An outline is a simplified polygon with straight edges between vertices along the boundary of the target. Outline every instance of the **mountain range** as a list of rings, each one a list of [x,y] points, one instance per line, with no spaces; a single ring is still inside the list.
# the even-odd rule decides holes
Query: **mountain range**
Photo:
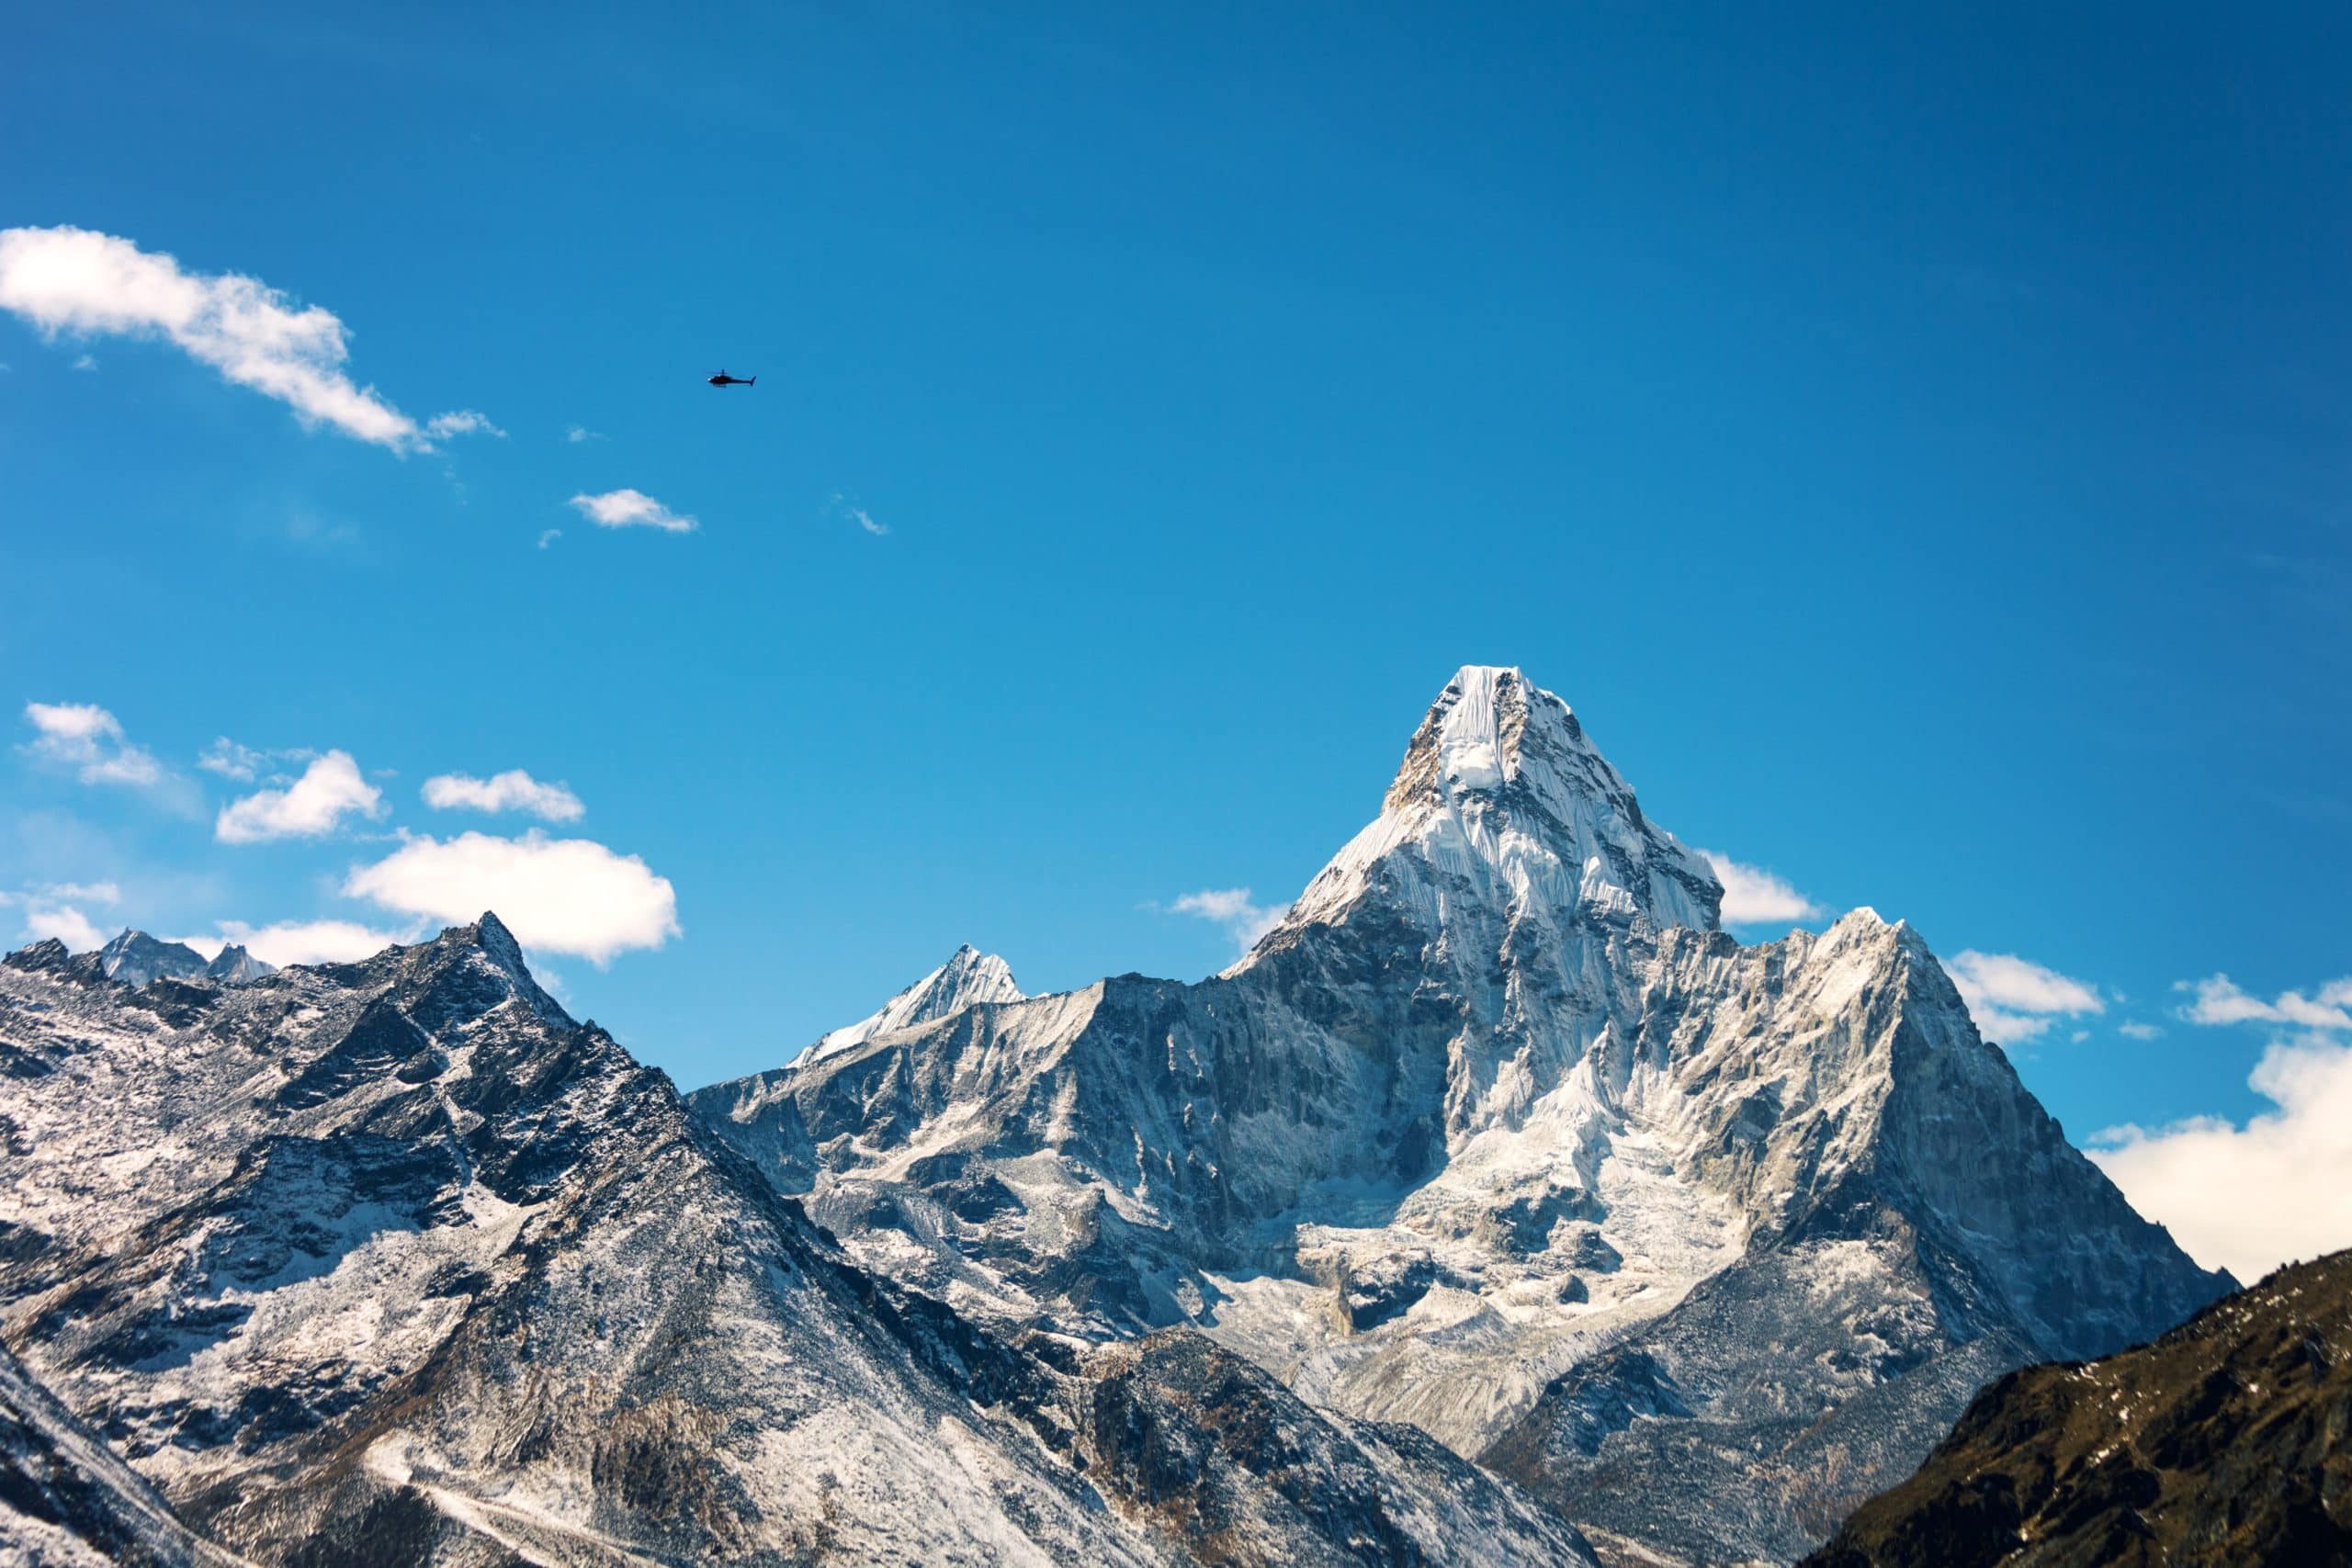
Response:
[[[177,1562],[231,1551],[264,1562],[1716,1562],[1793,1561],[1927,1458],[1986,1384],[2030,1362],[2098,1359],[2160,1335],[2231,1289],[2134,1213],[2034,1101],[1914,930],[1859,909],[1821,931],[1745,946],[1723,931],[1709,863],[1649,818],[1566,704],[1510,669],[1465,667],[1419,725],[1376,813],[1242,960],[1199,983],[1120,976],[1072,992],[1024,998],[1003,961],[967,947],[860,1022],[777,1053],[778,1068],[686,1095],[548,995],[495,916],[356,964],[273,970],[127,931],[96,954],[38,942],[0,967],[0,1535]]]
[[[1856,1503],[1909,1472],[1988,1379],[2030,1360],[2103,1354],[2157,1334],[2231,1286],[2196,1266],[2074,1148],[1987,1041],[1917,931],[1860,909],[1824,931],[1745,947],[1719,929],[1720,886],[1706,862],[1650,819],[1566,703],[1510,669],[1467,667],[1448,684],[1412,737],[1378,811],[1244,959],[1198,985],[1123,976],[1069,994],[978,1004],[688,1097],[693,1110],[872,1268],[985,1322],[1104,1343],[1183,1323],[1273,1372],[1316,1404],[1361,1419],[1412,1423],[1637,1556],[1788,1561],[1822,1539]]]
[[[492,918],[356,964],[289,969],[237,985],[164,976],[134,990],[48,941],[0,964],[0,1129],[12,1156],[0,1188],[0,1332],[26,1362],[35,1468],[100,1453],[72,1437],[92,1430],[142,1479],[86,1463],[41,1495],[7,1486],[12,1542],[40,1521],[105,1557],[158,1495],[176,1527],[265,1562],[306,1563],[756,1562],[1158,1563],[1207,1555],[1258,1562],[1590,1562],[1575,1529],[1418,1432],[1322,1415],[1243,1359],[1184,1331],[1116,1348],[999,1337],[859,1269],[749,1166],[699,1131],[668,1081],[542,991],[503,926]]]

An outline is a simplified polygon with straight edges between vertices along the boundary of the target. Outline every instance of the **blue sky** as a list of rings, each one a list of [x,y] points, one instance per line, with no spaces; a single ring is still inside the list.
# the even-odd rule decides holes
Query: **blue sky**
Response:
[[[2352,112],[2340,90],[2352,20],[2326,8],[1718,8],[1029,7],[748,7],[686,26],[622,8],[411,7],[360,20],[295,6],[53,8],[17,19],[0,89],[0,226],[111,235],[150,276],[74,275],[73,311],[23,280],[0,315],[0,522],[11,592],[0,648],[14,733],[0,774],[0,925],[61,910],[174,934],[334,919],[394,931],[491,859],[568,893],[618,889],[623,931],[566,930],[544,953],[572,1003],[688,1084],[770,1065],[970,942],[1004,953],[1031,990],[1134,969],[1192,976],[1232,956],[1230,931],[1170,907],[1206,888],[1279,906],[1371,812],[1421,710],[1462,662],[1516,663],[1568,698],[1660,821],[1839,910],[1862,902],[1917,924],[1939,952],[2013,955],[2049,972],[1984,971],[2029,1018],[2020,1070],[2073,1132],[2277,1110],[2246,1078],[2278,1052],[2339,1049],[2324,987],[2352,968],[2342,897],[2352,854],[2352,545],[2346,527]],[[167,322],[173,291],[245,276],[341,324],[339,368],[314,316]],[[516,771],[569,786],[581,816],[427,807],[426,780]],[[628,491],[695,527],[601,526],[573,501]],[[275,322],[327,379],[275,385],[247,358]],[[319,766],[311,786],[220,831],[223,807]],[[2174,987],[2224,973],[2267,1013],[2211,1004]],[[198,765],[220,737],[256,752],[242,780]],[[503,433],[428,434],[456,410]]]

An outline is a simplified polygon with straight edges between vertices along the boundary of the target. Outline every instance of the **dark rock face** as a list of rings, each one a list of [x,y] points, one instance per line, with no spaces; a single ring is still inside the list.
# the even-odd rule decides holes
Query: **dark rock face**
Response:
[[[2100,1360],[2037,1366],[2004,1376],[1985,1390],[1916,1475],[1859,1508],[1827,1545],[1806,1560],[1811,1568],[2093,1568],[2192,1563],[2352,1564],[2352,1251],[2283,1269],[2149,1344]]]
[[[1324,1502],[1296,1497],[1293,1471],[1243,1456],[1201,1472],[1194,1512],[1155,1470],[1113,1465],[1091,1445],[1098,1381],[1067,1344],[1011,1341],[864,1272],[739,1156],[696,1127],[664,1076],[639,1066],[601,1029],[574,1021],[533,982],[512,937],[490,917],[424,945],[232,986],[165,980],[134,991],[38,948],[0,965],[0,1043],[21,1070],[0,1078],[0,1121],[14,1157],[0,1164],[0,1336],[17,1348],[117,1482],[153,1513],[155,1540],[213,1540],[266,1563],[465,1564],[557,1561],[1161,1563],[1192,1554],[1189,1517],[1226,1518],[1210,1555],[1229,1562],[1589,1562],[1577,1538],[1510,1489],[1461,1462],[1330,1420],[1254,1372],[1195,1396],[1204,1422],[1220,1398],[1274,1414],[1295,1460],[1346,1479]],[[102,1537],[81,1472],[0,1469],[0,1503]],[[1002,1205],[987,1171],[942,1169],[974,1214]]]

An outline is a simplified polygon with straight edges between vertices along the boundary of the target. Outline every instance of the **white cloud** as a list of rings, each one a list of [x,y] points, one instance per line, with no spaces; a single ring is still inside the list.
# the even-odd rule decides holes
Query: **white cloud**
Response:
[[[850,502],[841,491],[835,491],[830,497],[831,506],[868,534],[876,536],[888,536],[890,532],[889,527],[874,517],[865,507]]]
[[[28,900],[40,898],[76,903],[96,903],[112,906],[119,902],[121,895],[119,885],[110,880],[94,883],[66,883],[43,885],[36,893],[28,895]]]
[[[537,537],[537,547],[541,550],[547,550],[554,541],[561,536],[562,531],[558,528],[549,528],[545,530]]]
[[[15,893],[0,892],[0,907],[22,906],[24,913],[19,938],[31,942],[54,937],[63,942],[71,953],[85,953],[105,945],[108,933],[85,916],[80,906],[85,904],[113,905],[120,900],[119,885],[107,881],[92,883],[53,883]]]
[[[2223,974],[2217,974],[2197,982],[2177,982],[2175,989],[2192,992],[2192,1000],[2180,1015],[2199,1024],[2223,1025],[2255,1021],[2290,1024],[2315,1031],[2352,1030],[2352,976],[2318,987],[2311,997],[2291,989],[2267,1002],[2244,991]]]
[[[265,789],[224,806],[216,819],[215,837],[222,842],[243,844],[294,837],[319,837],[333,831],[344,817],[355,813],[371,818],[382,814],[381,791],[365,781],[353,757],[338,749],[313,759],[301,776],[285,789]]]
[[[301,748],[267,750],[247,747],[225,736],[216,738],[198,756],[197,766],[236,782],[252,782],[278,763],[311,762],[319,753]],[[281,773],[272,778],[273,783],[286,783],[286,776]]]
[[[2012,954],[1987,953],[1968,949],[1945,961],[1943,966],[1955,984],[1981,1032],[2002,1043],[2019,1043],[2039,1037],[2061,1018],[2105,1011],[2105,1003],[2096,987]]]
[[[580,492],[568,503],[601,526],[616,528],[640,525],[670,532],[691,532],[699,525],[693,516],[676,513],[653,498],[634,489],[626,488],[594,495]]]
[[[523,770],[509,770],[486,780],[465,774],[438,775],[425,781],[422,792],[424,802],[434,809],[471,809],[487,812],[523,810],[548,821],[571,821],[584,815],[584,807],[576,795],[561,783],[540,783]]]
[[[324,919],[310,921],[279,921],[261,928],[232,920],[219,922],[216,935],[175,938],[211,959],[229,943],[243,945],[252,955],[277,966],[349,963],[365,959],[392,944],[415,941],[421,933],[416,928],[386,931],[348,920]]]
[[[508,434],[477,411],[458,410],[436,415],[425,423],[424,431],[428,436],[435,440],[458,435],[482,434],[504,440]]]
[[[1721,917],[1726,925],[1790,924],[1819,918],[1826,911],[1781,878],[1768,870],[1736,862],[1713,851],[1700,851],[1724,889]]]
[[[1252,889],[1246,887],[1206,889],[1181,896],[1168,907],[1173,912],[1192,915],[1224,926],[1245,953],[1278,924],[1288,911],[1288,905],[1259,905],[1253,901]]]
[[[571,444],[582,444],[586,442],[605,439],[603,435],[582,425],[572,424],[566,430],[566,441]]]
[[[88,373],[96,373],[99,367],[96,359],[90,354],[82,353],[71,364],[71,368],[78,372]]]
[[[34,942],[53,937],[64,942],[70,953],[80,953],[103,946],[107,938],[105,932],[88,919],[77,907],[28,901],[22,931],[24,938]]]
[[[152,753],[128,741],[121,725],[110,712],[95,705],[27,703],[24,712],[37,737],[24,747],[27,753],[43,761],[74,769],[83,783],[151,786],[164,783],[166,773]]]
[[[2352,1049],[2323,1036],[2272,1043],[2249,1077],[2250,1086],[2277,1107],[2239,1126],[2221,1118],[2200,1117],[2152,1131],[2127,1124],[2095,1136],[2091,1155],[2141,1213],[2165,1224],[2193,1257],[2209,1267],[2224,1267],[2248,1283],[2281,1262],[2314,1257],[2352,1244]]]
[[[344,369],[348,355],[345,326],[336,316],[321,306],[300,307],[277,290],[249,276],[191,274],[168,254],[142,250],[128,239],[69,226],[0,230],[0,307],[22,316],[46,333],[163,337],[231,381],[287,403],[305,424],[325,424],[356,438],[399,451],[430,450],[430,434],[373,390],[355,385]]]
[[[217,738],[199,754],[197,766],[204,770],[238,782],[252,782],[269,759],[269,754],[242,745],[224,736]]]
[[[2150,1041],[2160,1037],[2165,1032],[2160,1026],[2138,1021],[2131,1021],[2119,1025],[2119,1032],[2130,1039],[2143,1041]]]
[[[656,947],[679,933],[673,886],[637,857],[622,855],[591,840],[550,840],[536,829],[516,839],[469,832],[445,841],[419,835],[382,861],[352,870],[344,892],[404,913],[460,924],[494,910],[527,948],[585,956],[600,965],[625,949]]]

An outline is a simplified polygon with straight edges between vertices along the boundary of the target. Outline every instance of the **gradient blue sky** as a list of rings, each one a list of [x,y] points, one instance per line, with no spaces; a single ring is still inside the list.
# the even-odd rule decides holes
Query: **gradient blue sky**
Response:
[[[2188,1022],[2175,984],[2222,973],[2265,999],[2352,971],[2343,895],[2352,859],[2352,548],[2346,535],[2352,20],[2335,7],[957,7],[889,4],[751,7],[651,21],[637,7],[408,6],[354,20],[296,6],[44,7],[15,18],[0,84],[0,226],[82,226],[331,310],[349,332],[350,376],[412,417],[477,409],[503,431],[403,454],[322,427],[155,338],[57,333],[0,310],[1,625],[0,886],[11,926],[62,884],[114,884],[85,917],[174,932],[331,918],[401,924],[343,887],[405,832],[520,834],[528,819],[425,808],[427,776],[520,768],[576,791],[586,815],[545,829],[636,856],[674,886],[681,935],[608,963],[549,955],[571,1002],[687,1084],[767,1066],[970,942],[1001,952],[1032,990],[1131,969],[1193,976],[1232,956],[1229,931],[1166,907],[1211,887],[1279,905],[1370,815],[1419,713],[1461,662],[1515,663],[1567,697],[1657,817],[1687,840],[1773,870],[1828,910],[1866,903],[1917,924],[1939,951],[2015,954],[2098,989],[2104,1010],[2055,1018],[2018,1059],[2071,1131],[2262,1109],[2245,1077],[2293,1009],[2227,1028]],[[245,785],[194,765],[218,736],[257,749],[346,751],[384,793],[384,814],[313,838],[223,844],[213,816]],[[16,712],[26,702],[102,705],[171,778],[156,787],[91,782]],[[694,532],[594,527],[567,499],[630,487],[699,522]],[[699,378],[724,365],[761,385],[719,394]]]

